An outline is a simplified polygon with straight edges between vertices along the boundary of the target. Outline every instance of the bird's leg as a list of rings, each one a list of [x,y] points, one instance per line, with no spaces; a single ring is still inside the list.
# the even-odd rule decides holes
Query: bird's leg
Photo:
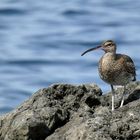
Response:
[[[125,85],[124,88],[123,94],[121,99],[121,103],[120,107],[122,107],[124,103],[124,99],[126,87]]]
[[[114,111],[114,105],[115,97],[115,93],[113,85],[111,85],[112,95],[112,111]]]

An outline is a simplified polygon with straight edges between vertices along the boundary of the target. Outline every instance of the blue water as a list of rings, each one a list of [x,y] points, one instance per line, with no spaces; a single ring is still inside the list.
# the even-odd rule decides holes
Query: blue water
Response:
[[[92,52],[83,57],[80,56],[82,52],[91,47],[93,47],[99,44],[104,40],[111,39],[115,40],[118,46],[118,53],[124,53],[132,57],[137,68],[137,79],[140,79],[140,10],[140,1],[134,0],[119,0],[115,1],[101,0],[72,0],[68,1],[64,0],[41,0],[37,1],[31,0],[25,0],[21,1],[17,0],[1,0],[0,3],[0,114],[8,112],[20,104],[40,88],[48,87],[50,85],[54,83],[69,83],[73,84],[92,83],[96,83],[101,87],[104,92],[110,91],[110,87],[99,78],[97,66],[99,58],[103,55],[103,51],[98,51]]]

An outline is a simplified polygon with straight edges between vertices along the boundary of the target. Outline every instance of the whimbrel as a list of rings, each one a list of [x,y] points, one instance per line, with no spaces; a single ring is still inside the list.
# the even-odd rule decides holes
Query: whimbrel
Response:
[[[105,53],[101,58],[99,61],[99,65],[98,67],[100,78],[107,83],[110,84],[112,92],[112,112],[114,109],[114,105],[115,93],[114,86],[115,86],[119,85],[124,87],[124,90],[122,96],[120,107],[122,107],[124,102],[124,96],[126,92],[126,86],[129,82],[137,80],[136,79],[136,73],[135,66],[133,61],[129,56],[122,54],[117,54],[116,51],[116,47],[117,49],[115,42],[111,40],[104,41],[101,45],[94,48],[89,49],[83,53],[82,52],[82,56],[88,52],[101,48]]]

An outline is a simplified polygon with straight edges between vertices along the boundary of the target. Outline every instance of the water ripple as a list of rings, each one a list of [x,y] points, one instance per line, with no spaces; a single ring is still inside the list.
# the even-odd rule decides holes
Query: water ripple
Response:
[[[66,60],[68,61],[62,60],[10,60],[12,61],[8,60],[10,61],[1,62],[1,64],[10,65],[8,66],[12,65],[10,66],[15,65],[23,66],[28,65],[38,65],[36,66],[45,65],[55,65],[53,66],[62,65],[73,65],[78,63],[80,61],[76,60],[78,61],[73,61],[69,60],[71,61]]]
[[[5,16],[11,15],[9,16],[14,15],[20,15],[25,14],[25,10],[12,8],[6,8],[2,9],[1,7],[0,11],[0,15],[7,15]]]
[[[80,16],[90,14],[89,11],[83,10],[78,10],[70,9],[72,10],[67,10],[62,13],[64,16]]]

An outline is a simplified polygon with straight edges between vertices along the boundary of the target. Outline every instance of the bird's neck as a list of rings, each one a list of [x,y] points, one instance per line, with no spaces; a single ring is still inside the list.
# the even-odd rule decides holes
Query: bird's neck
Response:
[[[104,55],[104,59],[105,57],[111,60],[114,60],[116,57],[116,52],[106,52]]]

